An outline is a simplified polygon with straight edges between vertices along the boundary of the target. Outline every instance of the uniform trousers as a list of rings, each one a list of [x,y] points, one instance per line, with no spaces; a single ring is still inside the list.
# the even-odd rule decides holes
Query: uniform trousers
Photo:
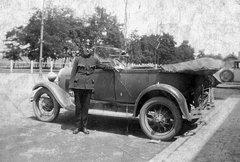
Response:
[[[92,91],[91,89],[74,89],[75,107],[76,105],[75,115],[75,119],[77,128],[82,129],[87,127],[88,117],[88,109],[89,111],[90,102]]]

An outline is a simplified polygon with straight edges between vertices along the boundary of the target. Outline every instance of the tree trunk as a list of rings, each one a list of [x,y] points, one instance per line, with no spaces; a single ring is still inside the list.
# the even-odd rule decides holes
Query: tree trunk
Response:
[[[66,63],[67,57],[64,58],[63,68],[64,68]]]

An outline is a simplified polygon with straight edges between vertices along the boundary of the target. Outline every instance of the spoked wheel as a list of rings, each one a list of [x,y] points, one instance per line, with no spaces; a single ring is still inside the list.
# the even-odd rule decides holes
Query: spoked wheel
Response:
[[[140,119],[139,117],[141,127],[144,132],[149,138],[159,140],[168,140],[172,138],[178,133],[182,126],[182,119],[179,110],[173,102],[166,98],[160,97],[156,97],[147,101],[143,106],[140,112]]]
[[[209,94],[209,88],[205,88],[207,89],[204,89],[201,95],[199,95],[198,100],[199,106],[203,109],[207,106]]]
[[[36,116],[39,120],[47,122],[50,122],[57,118],[58,114],[59,114],[59,110],[60,110],[58,102],[56,100],[53,95],[49,90],[45,88],[42,88],[36,92],[34,96],[33,103],[33,109]]]

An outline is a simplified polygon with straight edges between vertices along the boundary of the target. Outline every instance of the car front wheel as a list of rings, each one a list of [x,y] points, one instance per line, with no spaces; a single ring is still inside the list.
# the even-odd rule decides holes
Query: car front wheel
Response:
[[[60,108],[58,103],[53,95],[49,90],[45,88],[42,88],[36,92],[33,99],[33,109],[36,116],[39,120],[46,122],[50,122],[57,118],[58,114],[59,114]]]
[[[157,140],[169,140],[175,136],[180,130],[182,126],[182,119],[179,110],[175,104],[173,102],[166,98],[160,97],[156,97],[147,101],[143,106],[140,112],[140,119],[139,117],[141,127],[143,131],[149,138]]]

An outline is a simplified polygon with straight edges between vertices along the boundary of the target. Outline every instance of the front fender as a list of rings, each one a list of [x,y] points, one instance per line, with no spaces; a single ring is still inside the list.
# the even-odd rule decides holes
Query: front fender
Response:
[[[45,88],[49,90],[54,96],[57,101],[61,106],[61,107],[65,108],[69,110],[75,110],[75,104],[71,101],[70,96],[70,95],[56,84],[51,82],[43,82],[36,84],[33,88],[33,90],[35,90],[39,88]]]
[[[166,84],[157,84],[150,86],[141,92],[136,101],[134,109],[134,115],[136,115],[137,110],[139,102],[144,95],[149,92],[155,90],[163,91],[169,94],[175,98],[183,115],[187,120],[191,121],[192,119],[192,118],[189,112],[186,100],[182,93],[176,88],[170,85]]]

